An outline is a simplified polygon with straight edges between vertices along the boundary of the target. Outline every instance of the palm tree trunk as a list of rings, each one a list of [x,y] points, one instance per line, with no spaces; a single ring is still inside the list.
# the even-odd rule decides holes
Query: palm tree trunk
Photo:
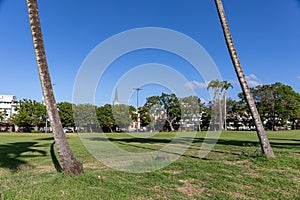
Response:
[[[32,35],[33,42],[39,74],[41,84],[48,115],[52,126],[54,138],[58,153],[62,164],[63,170],[66,174],[79,174],[83,173],[83,169],[82,164],[77,161],[74,156],[65,137],[58,112],[52,87],[50,76],[46,59],[46,54],[44,49],[44,45],[40,23],[37,4],[36,0],[27,0],[28,13]]]
[[[224,129],[226,132],[227,128],[227,122],[226,124],[227,120],[227,110],[226,106],[227,108],[226,95],[226,90],[224,90]]]
[[[262,153],[263,153],[268,157],[274,157],[274,154],[272,150],[271,146],[269,142],[263,126],[258,112],[252,95],[249,88],[247,83],[241,66],[238,57],[230,32],[227,20],[226,19],[225,12],[221,0],[215,0],[215,2],[218,12],[223,31],[226,41],[227,47],[229,51],[236,73],[244,94],[246,98],[247,102],[256,126],[257,133],[261,146]]]

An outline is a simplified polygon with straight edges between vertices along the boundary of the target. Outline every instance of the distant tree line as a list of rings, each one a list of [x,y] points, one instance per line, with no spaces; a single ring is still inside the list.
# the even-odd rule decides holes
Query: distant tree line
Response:
[[[61,102],[57,104],[59,114],[63,127],[71,127],[75,129],[75,125],[78,131],[91,132],[104,131],[102,132],[135,131],[137,128],[137,123],[139,120],[141,130],[154,131],[195,130],[199,131],[208,129],[211,124],[211,116],[214,109],[213,105],[213,101],[206,103],[201,102],[200,98],[193,96],[179,98],[174,94],[169,94],[163,93],[159,96],[152,96],[147,98],[146,102],[143,106],[139,107],[137,113],[135,107],[122,104],[118,105],[114,105],[106,104],[102,106],[97,106],[90,104],[83,104],[77,105],[67,102]],[[287,129],[300,129],[300,94],[296,92],[289,86],[277,82],[270,85],[261,85],[251,89],[256,104],[262,120],[266,129],[270,130]],[[19,101],[18,112],[11,117],[9,121],[20,129],[26,131],[32,129],[39,132],[45,126],[47,117],[45,105],[34,100],[24,99]],[[228,128],[232,130],[251,130],[255,128],[253,121],[245,101],[245,98],[241,92],[238,94],[239,100],[227,99],[222,97],[220,101],[226,109],[226,124],[223,128]]]
[[[300,121],[300,94],[294,91],[291,87],[278,82],[268,85],[260,85],[255,87],[251,89],[258,111],[266,129],[270,130],[285,129],[289,128],[294,129],[299,129]],[[237,95],[239,96],[240,101],[229,100],[228,108],[231,111],[227,117],[231,120],[238,126],[236,121],[238,117],[246,124],[251,125],[253,124],[252,119],[248,117],[249,113],[243,93]]]

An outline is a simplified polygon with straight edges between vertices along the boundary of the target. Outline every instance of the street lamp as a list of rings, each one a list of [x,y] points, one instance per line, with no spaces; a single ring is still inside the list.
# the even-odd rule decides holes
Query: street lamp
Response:
[[[136,129],[137,133],[140,128],[140,116],[138,112],[138,104],[139,106],[138,102],[139,104],[138,99],[138,95],[140,90],[142,90],[142,88],[134,88],[132,89],[137,91],[137,104],[136,108],[137,118],[137,131]]]

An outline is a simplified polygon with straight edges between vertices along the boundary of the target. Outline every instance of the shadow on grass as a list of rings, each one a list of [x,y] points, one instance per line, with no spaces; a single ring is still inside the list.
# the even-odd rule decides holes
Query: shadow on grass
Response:
[[[36,142],[14,142],[16,143],[12,143],[4,144],[0,145],[0,167],[9,169],[13,171],[17,171],[18,170],[20,165],[24,164],[28,164],[28,162],[24,159],[21,158],[29,158],[45,156],[47,155],[46,151],[36,149],[37,146],[38,148],[38,143]],[[31,154],[21,155],[28,152],[37,153],[40,155],[35,154]]]
[[[171,143],[174,145],[187,144],[187,141],[189,141],[193,144],[198,143],[202,143],[204,142],[204,138],[194,138],[191,142],[191,138],[171,139],[167,139],[145,138],[109,138],[108,137],[109,141],[114,142],[120,144],[124,146],[129,146],[137,148],[149,150],[160,151],[176,155],[180,155],[184,157],[199,159],[199,157],[197,156],[191,155],[179,154],[175,152],[166,151],[161,149],[154,148],[149,146],[141,146],[137,144],[167,144]],[[240,146],[245,146],[245,144],[250,145],[258,145],[258,143],[246,141],[240,142],[241,141],[225,140],[219,140],[218,139],[217,144],[222,144]],[[228,154],[240,156],[241,154],[242,153],[237,153],[232,151],[218,149],[208,149],[208,151],[211,151],[217,153]],[[207,139],[206,138],[205,143],[210,144],[215,144],[217,140],[213,139]],[[96,138],[90,138],[90,140],[95,141],[107,141],[107,139],[100,138],[94,137]],[[195,150],[199,151],[200,150],[200,146],[189,146],[189,148]],[[182,148],[186,148],[186,146],[182,146]],[[203,158],[201,159],[205,159],[207,158]]]
[[[270,141],[271,147],[276,148],[294,150],[296,150],[300,151],[300,144],[300,140],[292,139],[281,139],[287,142],[285,142],[271,141],[275,139],[271,139]],[[250,141],[234,140],[218,139],[217,142],[217,144],[224,145],[239,146],[248,147],[257,146],[255,147],[260,147],[260,143],[257,141],[258,142]],[[204,142],[204,139],[202,138],[196,138],[193,143],[200,143]],[[213,140],[207,139],[206,138],[206,142],[209,143],[213,142]],[[298,140],[299,142],[297,142]]]
[[[44,141],[53,141],[55,139],[52,137],[49,137],[45,138],[41,138],[35,140]]]
[[[50,144],[41,145],[37,142],[16,142],[12,143],[4,144],[0,145],[0,168],[6,168],[14,172],[18,171],[19,170],[21,165],[27,164],[31,164],[26,160],[28,159],[36,157],[43,157],[47,156],[47,152],[43,150],[37,149],[38,148],[42,146],[47,146]],[[50,153],[53,164],[57,172],[62,172],[62,168],[56,156],[54,148],[55,142],[53,142],[50,147]],[[37,139],[40,140],[54,140],[52,139],[54,138],[50,137],[49,138]],[[27,153],[29,152],[33,153],[31,154]]]
[[[143,144],[167,144],[172,142],[172,144],[180,144],[184,143],[184,138],[181,140],[164,139],[150,138],[108,138],[110,142],[115,142],[121,144],[125,146],[131,146],[136,148],[152,150],[159,150],[154,148],[146,146],[141,146],[136,143]],[[260,149],[260,142],[250,141],[236,140],[216,139],[194,138],[192,142],[195,145],[197,145],[196,149],[194,145],[189,147],[194,149],[194,150],[200,150],[201,143],[212,144],[231,146],[246,147],[256,147]],[[270,141],[272,148],[287,149],[294,151],[300,151],[300,142],[296,142],[299,140],[291,139],[284,142],[280,142],[274,141]],[[241,148],[241,152],[232,151],[227,148],[223,150],[221,146],[217,148],[209,149],[209,151],[225,154],[229,154],[238,156],[243,155],[243,148]],[[106,141],[108,140],[100,138],[94,137],[89,139],[96,141]],[[181,155],[185,157],[196,158],[200,157],[189,155]],[[165,152],[167,153],[176,154],[175,152]],[[188,140],[190,138],[185,138]]]
[[[180,140],[181,139],[165,139],[147,138],[108,138],[109,141],[114,142],[132,143],[150,144],[166,143],[170,143],[171,141],[175,144],[184,143],[184,139],[188,140],[190,138],[184,138]],[[89,138],[90,140],[95,141],[108,141],[106,140],[108,139],[104,138],[92,137],[94,138]]]
[[[53,164],[57,172],[63,172],[63,170],[56,156],[55,151],[55,142],[53,137],[48,137],[46,138],[41,138],[37,140],[44,141],[54,141],[53,142],[50,147],[50,153],[52,161]]]
[[[57,172],[62,172],[63,170],[55,154],[54,147],[55,143],[54,141],[51,145],[50,150],[51,158],[55,168]]]

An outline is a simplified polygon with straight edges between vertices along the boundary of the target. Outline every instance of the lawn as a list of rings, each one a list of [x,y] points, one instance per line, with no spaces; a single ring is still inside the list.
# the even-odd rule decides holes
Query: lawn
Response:
[[[223,132],[214,149],[204,158],[198,158],[199,151],[206,133],[198,133],[192,144],[184,154],[179,159],[163,168],[147,173],[131,173],[118,171],[110,168],[98,161],[89,153],[76,133],[67,135],[68,140],[73,151],[79,161],[83,163],[85,171],[84,175],[70,177],[56,171],[55,166],[57,157],[51,134],[22,134],[0,133],[0,199],[124,199],[262,199],[300,199],[300,131],[267,132],[276,156],[274,159],[267,159],[259,153],[258,139],[255,132]],[[176,133],[160,133],[148,139],[134,138],[123,133],[121,134],[108,134],[109,139],[119,147],[132,152],[143,152],[152,151],[166,145],[174,137]]]

